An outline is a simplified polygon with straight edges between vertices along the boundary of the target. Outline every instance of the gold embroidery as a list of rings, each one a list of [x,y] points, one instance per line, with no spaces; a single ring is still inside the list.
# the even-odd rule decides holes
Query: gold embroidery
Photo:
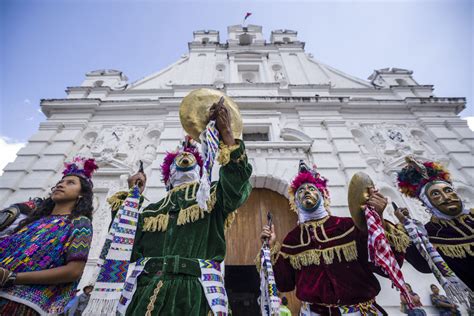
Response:
[[[197,184],[199,182],[195,181],[194,182],[184,183],[180,185],[175,187],[168,192],[169,196],[170,194],[183,189],[187,189],[189,187]]]
[[[280,254],[281,244],[277,241],[276,241],[274,246],[270,249],[270,253],[271,259],[272,264],[275,264],[278,259],[278,258]]]
[[[224,223],[224,232],[226,232],[230,229],[232,225],[235,220],[235,218],[237,214],[238,210],[234,210],[236,211],[229,213]]]
[[[169,193],[165,196],[165,199],[162,203],[158,209],[159,210],[153,211],[149,210],[145,210],[144,213],[147,212],[157,212],[163,209],[168,205],[171,200],[171,194]]]
[[[154,309],[154,305],[161,288],[163,284],[164,283],[160,280],[157,284],[156,288],[154,290],[153,294],[150,298],[150,301],[148,305],[147,306],[147,310],[145,316],[151,316],[151,313]]]
[[[454,237],[446,237],[448,238],[443,237],[433,236],[429,236],[429,239],[434,241],[438,240],[455,241],[467,241],[473,239],[474,236],[470,235],[472,236]]]
[[[169,220],[169,214],[159,214],[159,215],[152,217],[152,216],[144,218],[144,224],[142,230],[144,231],[148,231],[152,232],[157,231],[161,231],[163,232],[167,230],[167,228]]]
[[[230,154],[241,146],[237,142],[235,145],[229,146],[224,143],[225,142],[220,142],[219,147],[219,155],[217,158],[217,160],[221,166],[223,166],[227,165],[230,161]]]
[[[295,255],[288,254],[280,251],[280,255],[289,260],[293,268],[300,270],[302,266],[317,265],[321,265],[321,256],[325,264],[332,264],[336,255],[340,263],[342,260],[342,255],[348,262],[357,260],[358,254],[355,240],[348,243],[324,249],[311,249],[300,253]]]
[[[216,190],[214,190],[211,194],[210,198],[207,202],[207,206],[208,210],[206,212],[205,210],[200,208],[198,204],[193,205],[185,209],[180,210],[179,215],[178,213],[177,225],[183,225],[192,222],[194,222],[205,217],[205,212],[210,213],[214,207],[214,206],[216,202]]]
[[[315,228],[314,235],[315,237],[318,242],[324,243],[336,240],[341,239],[345,237],[354,231],[355,227],[356,226],[352,226],[351,228],[344,233],[340,235],[328,238],[324,240],[320,239],[316,232],[316,230]],[[323,229],[323,227],[320,228]]]
[[[195,182],[194,185],[190,186],[187,186],[185,192],[185,200],[188,201],[194,201],[195,197],[196,199],[196,194],[197,182]],[[191,192],[191,196],[190,194],[190,190],[192,190]]]
[[[466,258],[468,253],[468,255],[473,256],[474,256],[474,251],[470,250],[474,243],[470,242],[472,243],[462,244],[452,245],[438,244],[434,244],[433,242],[433,246],[439,251],[440,251],[447,256],[453,258]]]
[[[391,225],[387,223],[386,225],[385,234],[390,244],[394,247],[396,251],[401,252],[406,252],[407,247],[409,246],[410,241],[408,236],[404,230],[404,229]]]

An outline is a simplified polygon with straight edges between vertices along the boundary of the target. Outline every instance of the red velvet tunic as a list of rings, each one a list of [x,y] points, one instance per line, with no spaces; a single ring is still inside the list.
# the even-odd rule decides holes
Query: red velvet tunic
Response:
[[[351,218],[329,216],[328,218],[318,221],[312,221],[298,226],[287,235],[284,240],[274,266],[275,275],[278,291],[287,292],[293,290],[296,286],[296,295],[300,300],[315,304],[322,304],[349,305],[365,302],[375,298],[380,290],[380,285],[373,272],[382,273],[369,262],[367,250],[367,236],[356,228]],[[397,260],[401,264],[404,257],[403,253],[394,250]],[[311,310],[320,313],[328,309],[312,305]],[[387,221],[387,225],[394,226]]]
[[[472,209],[470,214],[462,215],[451,220],[438,220],[434,217],[425,226],[430,241],[456,275],[472,290],[474,290],[474,217]],[[426,273],[432,273],[425,260],[421,256],[412,244],[407,250],[406,258],[418,271]]]

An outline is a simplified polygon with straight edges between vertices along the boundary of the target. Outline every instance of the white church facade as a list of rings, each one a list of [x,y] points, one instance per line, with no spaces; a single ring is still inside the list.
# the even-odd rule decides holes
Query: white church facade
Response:
[[[374,70],[367,81],[351,76],[318,61],[304,49],[305,44],[297,37],[297,32],[289,30],[274,30],[268,42],[263,36],[262,26],[228,26],[228,41],[221,43],[218,31],[196,31],[185,55],[172,65],[135,82],[130,82],[122,72],[114,70],[100,70],[89,72],[80,86],[67,88],[66,99],[43,99],[40,106],[47,119],[19,152],[16,160],[6,166],[0,180],[0,207],[38,196],[45,196],[60,177],[64,161],[78,154],[95,157],[100,167],[94,178],[95,205],[93,245],[81,286],[90,282],[110,220],[107,197],[126,186],[126,177],[138,169],[138,161],[143,160],[148,179],[145,195],[149,201],[156,201],[166,194],[159,168],[166,152],[174,149],[185,134],[179,120],[178,110],[182,98],[193,89],[204,88],[220,89],[239,105],[244,125],[243,137],[246,142],[249,160],[253,167],[252,186],[287,198],[288,184],[296,173],[299,159],[304,159],[317,165],[319,172],[329,180],[332,215],[349,216],[347,197],[348,184],[353,174],[360,171],[368,173],[383,193],[402,206],[406,206],[415,212],[414,217],[426,222],[429,216],[417,202],[403,197],[396,189],[395,174],[404,164],[404,157],[409,154],[424,159],[440,161],[448,167],[455,181],[454,185],[469,208],[474,205],[474,134],[458,114],[465,108],[466,98],[448,98],[434,96],[434,86],[417,83],[411,70],[392,68]],[[429,284],[437,282],[431,275],[419,274],[407,262],[403,268],[407,280],[420,295],[425,305],[429,305]],[[399,293],[390,287],[390,282],[380,278],[383,290],[376,300],[392,315],[399,315]],[[388,208],[385,217],[396,223],[392,210]],[[252,231],[259,232],[261,223]]]

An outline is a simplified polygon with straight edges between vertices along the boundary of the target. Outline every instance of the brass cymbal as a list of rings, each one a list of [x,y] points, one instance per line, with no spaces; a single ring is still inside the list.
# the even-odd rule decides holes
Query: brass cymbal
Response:
[[[359,230],[363,231],[367,231],[367,226],[365,218],[364,211],[366,203],[369,198],[369,189],[375,187],[375,186],[371,178],[365,172],[359,172],[354,174],[350,182],[348,190],[348,201],[350,213],[355,225]]]
[[[234,138],[239,139],[241,138],[243,128],[241,115],[237,104],[229,97],[220,91],[206,88],[201,88],[190,92],[182,101],[180,106],[179,113],[181,123],[184,129],[192,138],[198,142],[200,142],[199,137],[202,131],[204,131],[209,121],[210,114],[209,110],[214,103],[218,103],[221,97],[224,97],[224,104],[229,111],[231,118],[231,127]]]

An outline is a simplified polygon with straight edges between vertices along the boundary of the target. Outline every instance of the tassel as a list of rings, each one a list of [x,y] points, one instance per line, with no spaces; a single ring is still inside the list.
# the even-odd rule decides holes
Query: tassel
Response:
[[[285,258],[289,258],[291,264],[293,268],[300,270],[302,266],[317,265],[321,265],[321,256],[325,264],[332,264],[336,255],[338,260],[338,261],[342,263],[342,256],[348,262],[357,260],[358,256],[355,240],[348,243],[320,250],[321,249],[313,249],[302,252],[295,255],[292,255],[281,252],[279,253]]]
[[[163,232],[167,230],[167,228],[169,220],[169,214],[159,214],[159,215],[152,217],[145,217],[144,220],[143,231],[151,231],[149,232],[159,231]]]
[[[200,186],[196,195],[196,199],[200,208],[206,211],[208,210],[207,207],[207,203],[206,203],[210,196],[210,186],[208,174],[206,169],[203,169],[203,174],[200,181]]]
[[[84,310],[83,314],[85,315],[104,316],[111,315],[115,315],[119,303],[119,299],[91,298],[87,306],[86,310]]]

